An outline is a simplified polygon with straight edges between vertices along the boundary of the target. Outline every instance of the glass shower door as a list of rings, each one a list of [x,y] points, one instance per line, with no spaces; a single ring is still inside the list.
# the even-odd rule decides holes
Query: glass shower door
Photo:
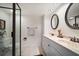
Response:
[[[16,3],[0,3],[0,56],[16,56],[14,55],[19,56],[21,55],[21,10],[20,6]]]
[[[0,56],[12,56],[12,39],[11,35],[12,29],[12,10],[11,7],[12,9],[12,4],[8,3],[9,4],[5,3],[0,3]]]

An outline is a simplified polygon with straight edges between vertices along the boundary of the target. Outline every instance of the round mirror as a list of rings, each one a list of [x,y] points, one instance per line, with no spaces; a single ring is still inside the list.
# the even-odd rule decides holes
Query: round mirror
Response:
[[[65,21],[68,26],[73,29],[79,29],[79,4],[77,3],[73,3],[75,4],[71,3],[68,7],[65,14]]]
[[[57,15],[55,14],[54,14],[51,19],[51,27],[52,29],[56,29],[57,28],[59,23],[59,19]]]

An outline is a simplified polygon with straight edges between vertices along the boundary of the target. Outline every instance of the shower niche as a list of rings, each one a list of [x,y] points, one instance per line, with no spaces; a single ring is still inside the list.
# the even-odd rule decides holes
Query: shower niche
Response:
[[[3,36],[6,31],[5,30],[5,20],[0,19],[0,36]]]
[[[0,30],[4,30],[5,28],[5,20],[0,19]]]

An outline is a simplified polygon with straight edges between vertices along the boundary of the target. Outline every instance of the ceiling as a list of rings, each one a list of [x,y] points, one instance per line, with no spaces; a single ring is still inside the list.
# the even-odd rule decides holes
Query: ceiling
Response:
[[[55,11],[56,10],[58,10],[61,6],[65,4],[66,3],[19,3],[19,7],[20,6],[22,11],[22,15],[37,15],[41,16],[47,14],[49,14]],[[0,3],[0,6],[8,7],[12,8],[12,4],[10,3]],[[4,10],[8,13],[10,13],[11,15],[12,11],[10,10],[9,10],[5,9],[7,10],[3,9]],[[18,8],[17,5],[16,7]]]
[[[43,15],[48,14],[53,12],[57,9],[61,7],[64,3],[19,3],[20,6],[22,10],[22,15]]]

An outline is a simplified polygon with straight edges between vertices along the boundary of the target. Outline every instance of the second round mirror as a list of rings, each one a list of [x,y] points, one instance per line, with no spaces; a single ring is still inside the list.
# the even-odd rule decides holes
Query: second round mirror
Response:
[[[59,23],[59,19],[57,15],[58,14],[54,14],[51,18],[51,27],[52,29],[56,29],[57,28]]]

